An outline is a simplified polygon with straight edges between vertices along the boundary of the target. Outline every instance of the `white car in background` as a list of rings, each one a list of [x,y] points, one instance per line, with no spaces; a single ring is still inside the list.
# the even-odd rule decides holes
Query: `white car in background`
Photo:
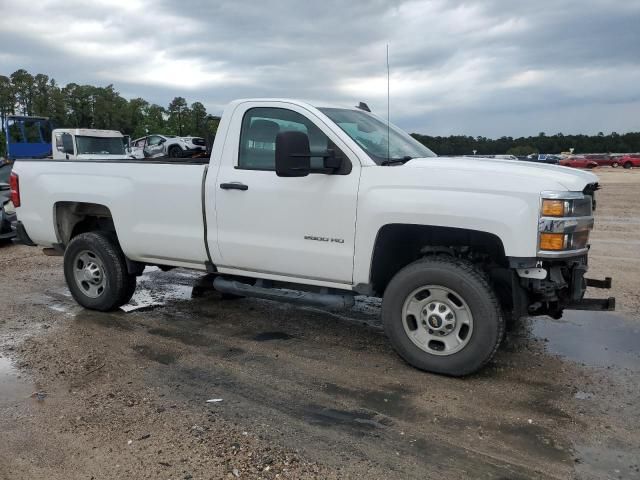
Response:
[[[131,142],[131,154],[136,158],[149,158],[166,157],[179,158],[189,156],[206,151],[206,146],[204,138],[191,136],[183,137],[168,135],[154,134],[139,138]]]

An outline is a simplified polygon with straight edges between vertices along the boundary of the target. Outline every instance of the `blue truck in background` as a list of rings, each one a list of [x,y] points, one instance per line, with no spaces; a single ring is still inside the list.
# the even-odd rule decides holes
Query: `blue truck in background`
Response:
[[[42,158],[52,155],[51,135],[52,127],[50,120],[46,117],[10,115],[5,118],[4,128],[6,139],[6,161],[12,162],[21,158]]]
[[[43,117],[8,115],[4,122],[4,129],[6,141],[6,155],[4,159],[0,159],[0,244],[10,240],[16,235],[14,226],[16,219],[15,213],[6,209],[10,196],[9,177],[12,165],[15,160],[23,158],[42,158],[51,156],[52,152],[51,136],[52,126],[49,118]]]

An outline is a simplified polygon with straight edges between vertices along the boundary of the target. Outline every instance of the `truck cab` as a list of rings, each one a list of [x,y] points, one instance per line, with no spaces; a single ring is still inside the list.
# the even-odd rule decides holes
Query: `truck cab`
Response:
[[[53,140],[53,160],[95,160],[95,159],[120,160],[129,158],[125,147],[124,136],[119,131],[111,130],[87,129],[81,128],[67,129],[55,129],[52,134]]]

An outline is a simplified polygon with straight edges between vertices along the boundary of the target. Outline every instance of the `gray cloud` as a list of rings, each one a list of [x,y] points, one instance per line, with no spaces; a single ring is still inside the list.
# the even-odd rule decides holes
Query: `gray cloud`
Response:
[[[32,2],[27,10],[21,0],[0,0],[0,73],[8,74],[19,68],[50,74],[61,83],[113,84],[126,97],[141,96],[165,106],[173,96],[182,95],[190,101],[201,101],[216,113],[232,98],[262,96],[305,98],[312,101],[351,104],[366,100],[375,110],[386,111],[385,44],[390,44],[391,60],[392,118],[407,130],[433,134],[459,133],[489,136],[536,134],[540,131],[565,133],[640,130],[640,90],[640,2],[545,0],[530,2],[506,0],[343,1],[305,2],[290,0],[255,2],[243,1],[95,0],[90,4],[76,0],[61,2]]]

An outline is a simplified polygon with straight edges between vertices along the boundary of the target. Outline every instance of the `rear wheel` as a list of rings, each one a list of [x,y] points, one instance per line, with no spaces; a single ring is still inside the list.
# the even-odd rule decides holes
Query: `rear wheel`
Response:
[[[170,147],[170,148],[168,152],[169,153],[169,157],[174,158],[180,158],[182,155],[182,149],[178,146],[177,145]]]
[[[394,348],[402,358],[415,367],[432,372],[456,376],[466,375],[477,371],[493,357],[503,336],[505,325],[500,305],[494,291],[483,274],[467,261],[449,257],[436,257],[417,261],[404,268],[391,280],[384,294],[382,313],[385,330]]]
[[[617,161],[613,161],[615,162],[612,162],[611,166],[614,168],[616,168],[620,165],[619,164]]]
[[[73,297],[79,304],[88,309],[103,311],[113,310],[128,302],[135,291],[136,277],[127,271],[126,259],[115,238],[104,232],[90,232],[75,236],[66,249],[64,257],[64,270],[66,282]]]

